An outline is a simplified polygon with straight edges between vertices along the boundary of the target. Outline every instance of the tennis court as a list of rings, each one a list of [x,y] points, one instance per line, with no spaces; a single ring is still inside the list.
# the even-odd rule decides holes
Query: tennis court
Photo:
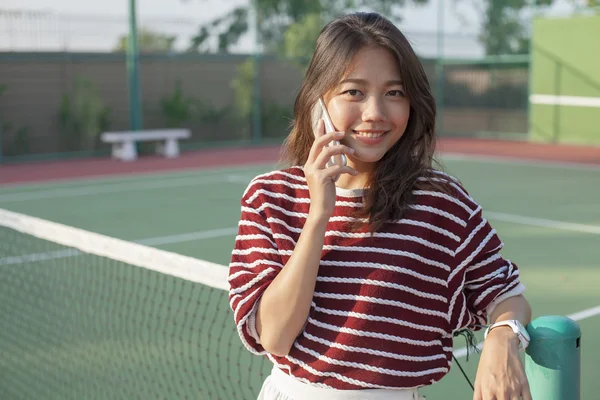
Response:
[[[43,398],[71,399],[92,398],[254,399],[269,368],[267,360],[247,354],[237,337],[225,291],[94,255],[83,254],[5,227],[0,223],[0,358],[0,399]],[[443,160],[446,170],[463,181],[505,243],[504,255],[519,266],[535,316],[550,314],[568,315],[592,309],[576,316],[582,328],[582,399],[595,399],[600,391],[600,294],[600,168],[594,167],[448,156]],[[0,189],[0,208],[223,265],[228,264],[239,215],[239,199],[249,180],[257,174],[272,169],[272,165],[229,168],[41,184]],[[471,390],[455,365],[447,377],[423,393],[430,399],[471,399]],[[474,380],[478,356],[459,359]],[[464,347],[464,340],[456,338],[455,349]]]

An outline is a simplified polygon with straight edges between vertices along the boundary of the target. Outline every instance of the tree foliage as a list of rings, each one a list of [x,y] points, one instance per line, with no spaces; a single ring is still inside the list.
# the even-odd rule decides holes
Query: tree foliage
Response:
[[[138,31],[137,35],[139,51],[143,53],[168,52],[172,51],[176,38],[177,37],[143,28]],[[129,34],[120,37],[116,46],[115,47],[115,51],[127,51],[129,40]]]
[[[507,54],[523,54],[528,52],[530,40],[529,20],[522,15],[524,10],[533,6],[532,1],[522,0],[486,0],[484,6],[482,18],[482,26],[479,38],[480,42],[484,45],[486,54],[490,55]],[[542,7],[551,5],[556,0],[537,0],[537,7]]]
[[[305,47],[305,41],[298,40],[289,30],[298,33],[307,41],[316,39],[324,22],[350,10],[376,10],[396,21],[400,21],[399,7],[408,4],[425,4],[430,0],[252,0],[258,11],[256,18],[259,31],[260,43],[267,52],[289,52],[293,45],[284,43],[286,39]],[[250,4],[238,7],[223,15],[199,27],[197,33],[191,40],[190,51],[208,52],[213,51],[228,52],[238,43],[241,36],[248,32],[250,28],[249,20],[253,15]]]

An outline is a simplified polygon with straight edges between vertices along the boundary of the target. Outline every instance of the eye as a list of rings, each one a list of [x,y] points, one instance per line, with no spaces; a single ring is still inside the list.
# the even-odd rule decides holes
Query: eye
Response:
[[[404,97],[405,95],[405,93],[403,91],[399,90],[393,90],[388,92],[388,94],[395,97]]]
[[[343,92],[343,94],[347,94],[351,96],[351,97],[355,97],[361,95],[359,94],[363,94],[358,90],[354,89],[350,89]]]

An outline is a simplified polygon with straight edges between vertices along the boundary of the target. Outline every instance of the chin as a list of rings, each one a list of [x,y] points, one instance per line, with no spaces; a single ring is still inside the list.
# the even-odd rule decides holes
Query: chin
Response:
[[[351,158],[354,160],[361,163],[375,163],[381,160],[385,154],[385,153],[376,152],[368,151],[363,152],[357,151],[357,153]]]

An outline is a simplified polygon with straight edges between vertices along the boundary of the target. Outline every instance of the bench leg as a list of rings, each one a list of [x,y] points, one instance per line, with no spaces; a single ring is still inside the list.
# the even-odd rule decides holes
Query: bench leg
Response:
[[[122,146],[120,153],[120,159],[124,161],[133,161],[137,159],[137,152],[135,144],[133,141],[125,141]]]
[[[119,143],[113,143],[112,146],[112,153],[111,155],[113,159],[120,159],[121,149],[121,144]]]
[[[168,158],[175,158],[179,156],[179,148],[177,139],[167,139],[165,144],[164,151],[164,156]]]

